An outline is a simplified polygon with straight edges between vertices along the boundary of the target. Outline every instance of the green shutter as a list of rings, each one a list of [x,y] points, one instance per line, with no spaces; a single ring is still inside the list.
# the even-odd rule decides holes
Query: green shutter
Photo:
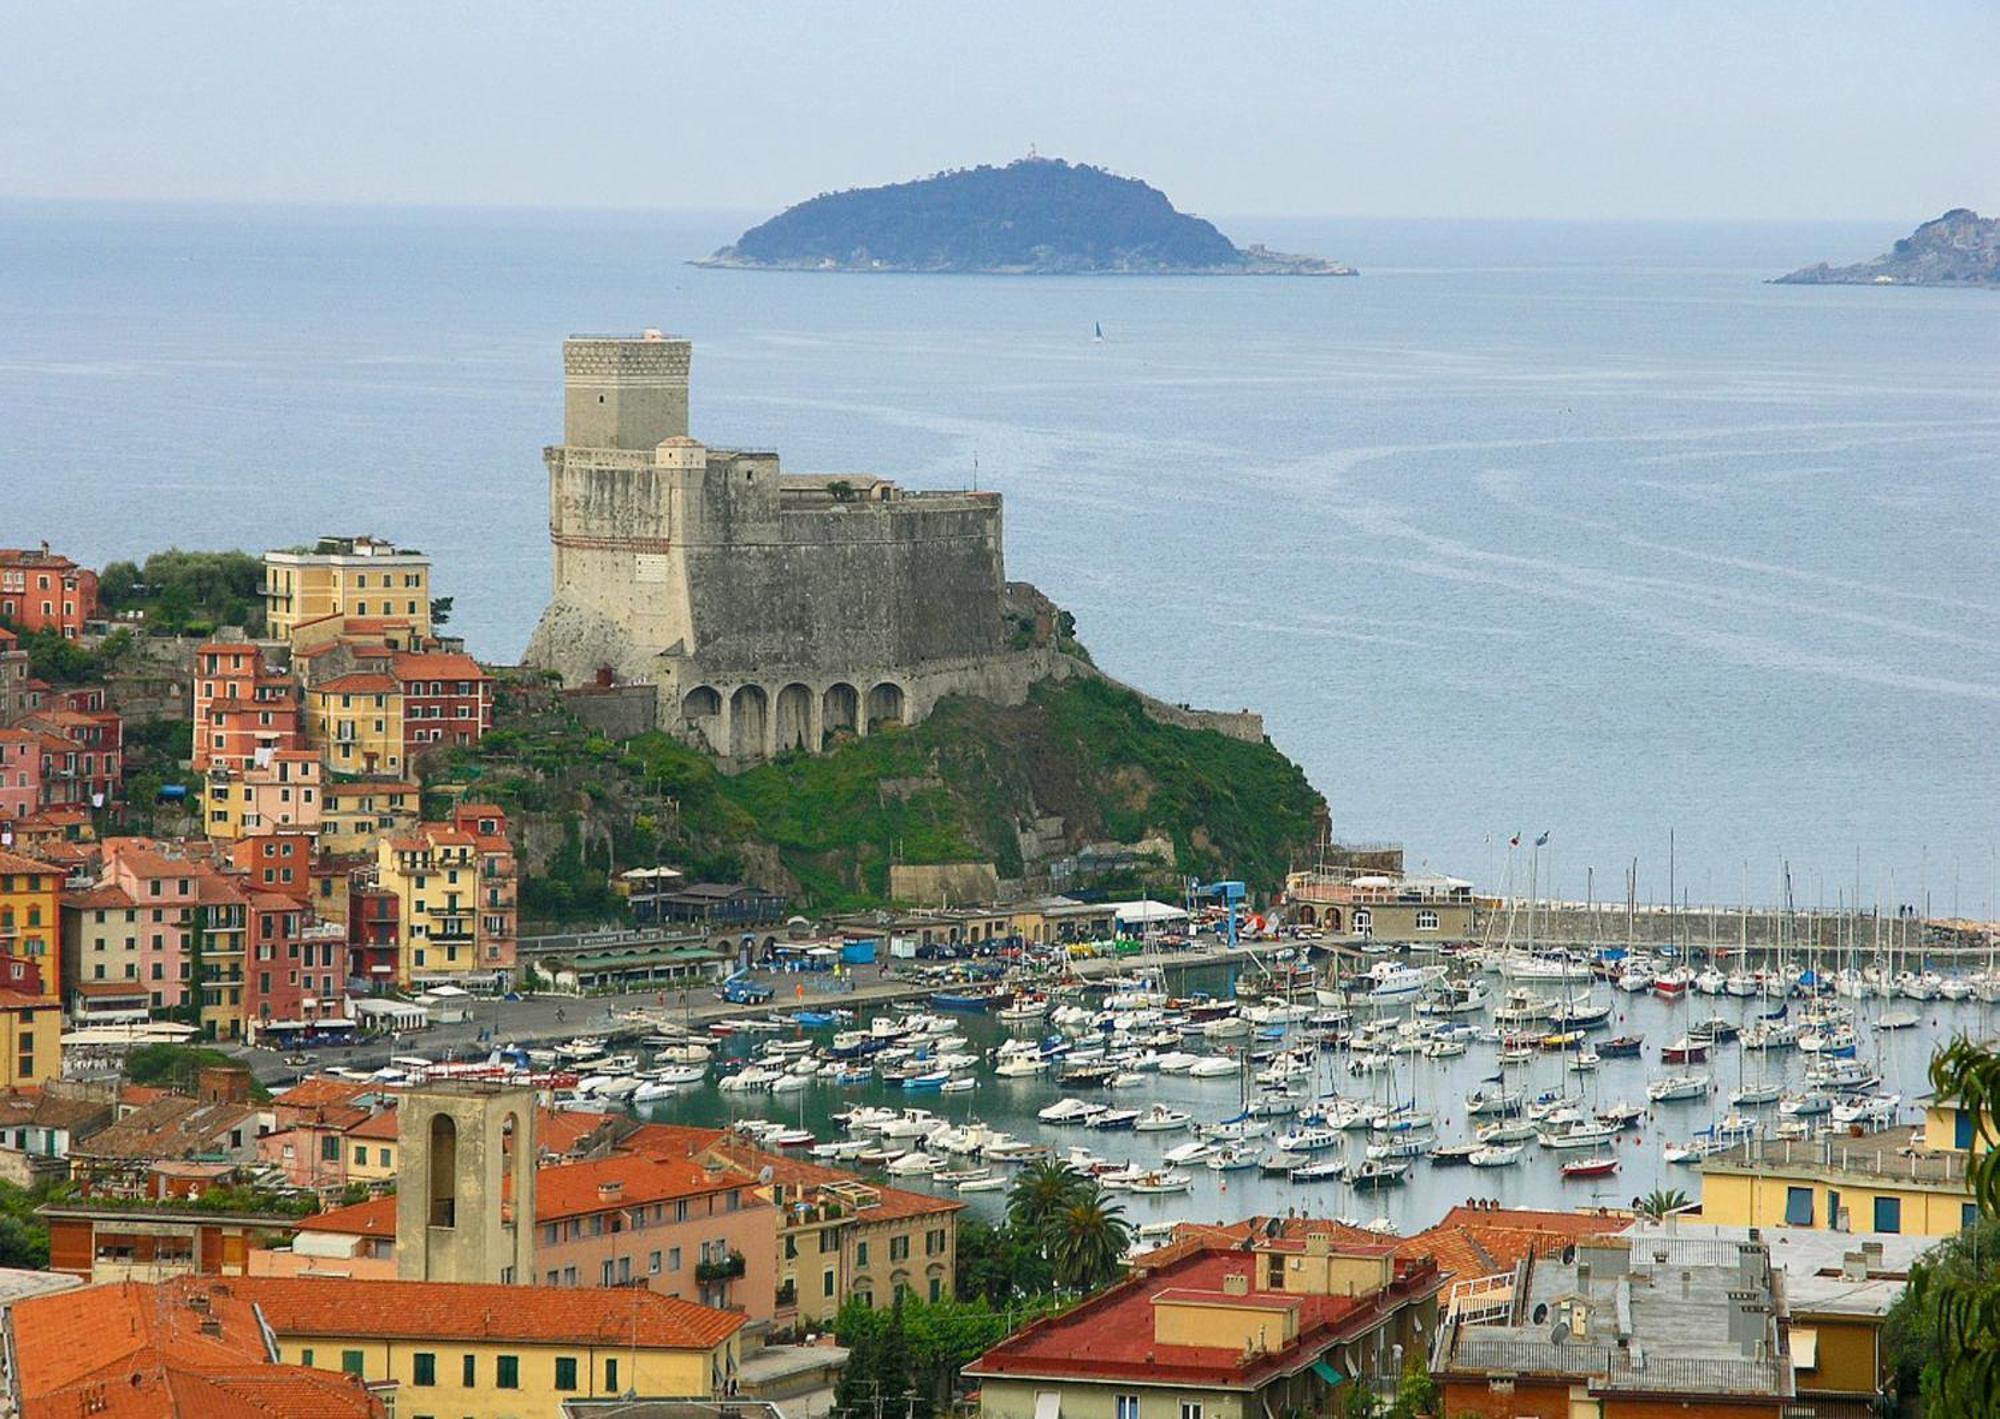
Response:
[[[1311,1368],[1317,1374],[1330,1386],[1337,1386],[1345,1382],[1345,1378],[1324,1359],[1320,1359],[1313,1362]]]

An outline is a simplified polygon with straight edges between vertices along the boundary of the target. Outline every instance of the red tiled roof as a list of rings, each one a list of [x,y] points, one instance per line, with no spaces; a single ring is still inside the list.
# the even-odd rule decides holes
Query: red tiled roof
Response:
[[[53,865],[47,862],[0,850],[0,873],[19,875],[29,875],[46,876],[55,875],[57,870]]]
[[[1274,1292],[1256,1287],[1261,1258],[1237,1248],[1203,1247],[1155,1271],[1140,1271],[1060,1315],[1039,1320],[993,1347],[965,1370],[966,1375],[1136,1379],[1217,1387],[1254,1387],[1274,1376],[1302,1368],[1332,1345],[1357,1338],[1386,1322],[1396,1306],[1435,1294],[1443,1280],[1430,1263],[1397,1262],[1393,1280],[1383,1293],[1362,1297]],[[1163,1344],[1156,1339],[1154,1304],[1163,1295],[1221,1304],[1227,1276],[1247,1277],[1252,1292],[1234,1304],[1297,1307],[1296,1338],[1273,1350],[1247,1353],[1238,1345],[1207,1346]]]
[[[279,1336],[360,1336],[607,1346],[678,1350],[714,1348],[736,1333],[747,1317],[637,1288],[564,1288],[409,1281],[258,1277],[233,1278],[222,1284],[232,1293],[256,1305]]]
[[[344,1080],[322,1075],[316,1075],[303,1080],[274,1097],[275,1106],[290,1108],[295,1107],[309,1109],[344,1103],[375,1087],[365,1083]]]
[[[400,688],[398,682],[389,676],[359,672],[351,672],[311,686],[313,693],[378,693],[397,692]]]
[[[396,1231],[396,1197],[389,1195],[360,1203],[333,1209],[301,1219],[299,1231],[353,1236],[394,1238]]]
[[[392,662],[394,675],[403,680],[452,680],[479,681],[489,678],[472,656],[461,653],[436,653],[402,652],[394,655]]]
[[[599,1160],[541,1167],[536,1174],[536,1214],[538,1221],[545,1222],[607,1210],[749,1188],[751,1181],[729,1172],[712,1172],[694,1161],[669,1162],[626,1154]],[[616,1196],[605,1196],[603,1188],[616,1187]],[[747,1201],[763,1205],[753,1194]]]
[[[114,884],[105,883],[81,892],[64,893],[62,900],[62,906],[84,910],[129,908],[137,905],[134,899]]]

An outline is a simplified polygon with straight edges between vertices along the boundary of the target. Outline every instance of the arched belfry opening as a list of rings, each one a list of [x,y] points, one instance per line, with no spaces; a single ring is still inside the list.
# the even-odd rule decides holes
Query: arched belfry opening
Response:
[[[528,1088],[452,1080],[406,1091],[396,1111],[404,1181],[397,1193],[396,1272],[404,1279],[529,1285],[534,1275],[532,1264],[538,1146],[534,1092]]]

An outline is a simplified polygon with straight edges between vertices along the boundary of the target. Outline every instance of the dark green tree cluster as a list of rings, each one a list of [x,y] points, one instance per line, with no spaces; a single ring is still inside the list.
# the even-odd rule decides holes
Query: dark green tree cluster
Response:
[[[949,1406],[962,1368],[1018,1328],[1058,1307],[1059,1301],[1051,1295],[1030,1296],[1006,1305],[994,1305],[982,1298],[928,1302],[903,1293],[889,1310],[878,1310],[859,1300],[848,1301],[836,1318],[835,1335],[851,1354],[836,1394],[835,1407],[852,1419],[875,1419],[877,1394],[881,1395],[883,1419],[905,1419],[913,1412],[921,1419]]]
[[[99,602],[107,613],[144,611],[149,628],[163,634],[204,634],[222,625],[239,625],[254,633],[263,629],[262,558],[242,551],[188,551],[177,548],[149,555],[142,566],[131,561],[114,561],[104,568],[99,581]]]
[[[2000,1132],[1993,1121],[2000,1106],[2000,1054],[1960,1037],[1936,1055],[1929,1074],[1937,1101],[1953,1104],[1976,1120],[1968,1177],[1978,1214],[1977,1221],[1926,1254],[1912,1269],[1910,1281],[1886,1321],[1886,1344],[1904,1390],[1920,1394],[1927,1415],[2000,1416]]]
[[[26,631],[0,617],[0,623],[16,634],[21,649],[27,652],[32,675],[59,687],[81,686],[99,681],[129,659],[133,640],[130,631],[121,629],[88,646],[52,631]]]
[[[130,1083],[159,1087],[182,1093],[194,1094],[201,1070],[212,1067],[236,1067],[239,1062],[220,1050],[207,1047],[161,1043],[137,1046],[126,1056],[125,1077]],[[250,1086],[251,1097],[261,1102],[271,1099],[270,1091],[253,1077]]]
[[[1092,1292],[1120,1276],[1132,1233],[1119,1204],[1109,1198],[1097,1182],[1056,1161],[1044,1159],[1024,1167],[1009,1193],[1007,1211],[1008,1227],[1041,1249],[1056,1286],[1071,1292]]]
[[[49,1239],[47,1223],[36,1212],[40,1206],[66,1189],[67,1185],[44,1182],[29,1190],[10,1183],[0,1183],[0,1267],[19,1269],[46,1269],[49,1257]]]

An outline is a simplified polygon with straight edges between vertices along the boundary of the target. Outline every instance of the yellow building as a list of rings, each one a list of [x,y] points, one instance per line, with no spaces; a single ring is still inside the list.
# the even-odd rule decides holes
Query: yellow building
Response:
[[[244,993],[250,901],[224,874],[206,869],[198,877],[198,926],[201,1004],[200,1023],[204,1037],[217,1040],[242,1040],[245,1033]]]
[[[422,638],[431,633],[430,562],[426,555],[371,537],[322,539],[315,548],[266,552],[264,563],[267,632],[274,638],[289,641],[298,626],[333,616],[408,621]]]
[[[397,681],[387,675],[355,671],[312,686],[305,692],[308,742],[320,753],[328,769],[337,774],[400,777],[403,770],[404,739],[403,698]]]
[[[60,902],[63,873],[49,863],[0,851],[0,1087],[36,1084],[60,1074],[61,927]]]
[[[1728,1226],[1791,1227],[1851,1232],[1944,1236],[1956,1233],[1976,1215],[1967,1177],[1968,1150],[1938,1143],[1958,1135],[1957,1110],[1934,1105],[1926,1124],[1926,1147],[1913,1150],[1907,1126],[1856,1136],[1833,1136],[1807,1141],[1751,1142],[1710,1157],[1702,1163],[1701,1220]]]
[[[322,813],[317,846],[324,852],[337,855],[374,853],[377,840],[385,836],[408,834],[414,830],[420,818],[421,790],[414,782],[368,780],[326,783],[322,790]]]
[[[310,750],[276,750],[262,763],[253,762],[239,770],[221,764],[211,768],[205,783],[203,819],[207,837],[228,841],[277,832],[317,833],[323,819],[323,767],[319,753]]]
[[[484,968],[480,903],[480,852],[476,837],[447,824],[424,823],[412,833],[381,838],[376,845],[376,887],[397,898],[397,985],[406,986],[431,978],[449,978]]]
[[[615,1397],[629,1391],[648,1398],[707,1399],[723,1395],[737,1371],[742,1313],[714,1309],[640,1288],[559,1288],[331,1278],[231,1278],[230,1291],[257,1306],[275,1336],[279,1362],[353,1374],[368,1382],[395,1382],[398,1414],[473,1419],[520,1419],[557,1414],[564,1400]]]

